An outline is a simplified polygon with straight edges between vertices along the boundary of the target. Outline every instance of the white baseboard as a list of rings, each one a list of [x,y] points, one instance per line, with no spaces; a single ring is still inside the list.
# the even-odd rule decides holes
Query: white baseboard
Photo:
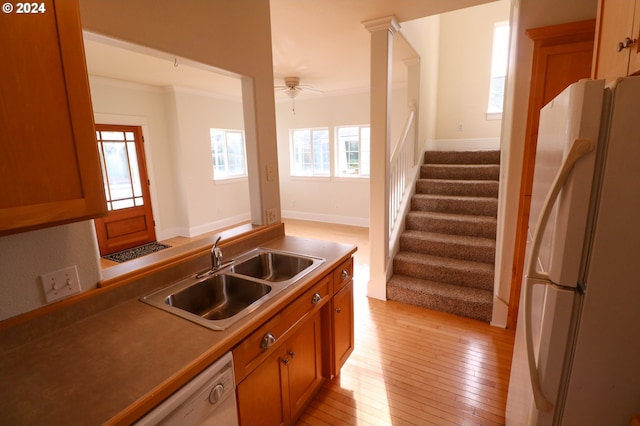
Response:
[[[242,214],[216,221],[188,228],[180,227],[176,227],[158,231],[156,229],[156,234],[157,240],[164,240],[178,236],[183,236],[193,238],[205,233],[214,231],[251,220],[250,212]]]
[[[161,241],[166,240],[178,236],[186,236],[188,232],[188,228],[176,227],[173,228],[160,230],[156,230],[156,240]]]
[[[463,139],[435,139],[427,140],[426,145],[426,150],[449,151],[483,150],[500,150],[500,137],[495,138],[485,138]]]
[[[362,227],[369,227],[369,218],[334,215],[329,215],[317,213],[306,212],[298,211],[282,210],[281,214],[283,218],[329,223]]]
[[[205,233],[210,232],[251,220],[251,216],[249,212],[226,218],[220,220],[189,228],[187,236],[191,238]]]
[[[506,328],[507,324],[508,314],[508,304],[507,304],[499,298],[494,296],[493,301],[493,309],[492,316],[491,325],[502,328]]]

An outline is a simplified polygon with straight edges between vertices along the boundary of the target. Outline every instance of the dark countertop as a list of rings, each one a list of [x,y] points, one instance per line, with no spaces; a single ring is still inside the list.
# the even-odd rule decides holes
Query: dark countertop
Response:
[[[326,262],[275,298],[268,301],[244,319],[223,331],[214,331],[141,302],[136,298],[119,304],[34,340],[2,353],[0,361],[0,424],[92,425],[103,424],[129,424],[156,405],[245,338],[253,330],[288,304],[355,252],[356,246],[288,236],[284,236],[259,245],[326,258]]]

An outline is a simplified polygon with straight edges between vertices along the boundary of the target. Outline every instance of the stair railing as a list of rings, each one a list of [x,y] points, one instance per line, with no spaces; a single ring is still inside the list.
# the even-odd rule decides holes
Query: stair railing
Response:
[[[415,133],[414,129],[415,121],[415,107],[411,106],[410,110],[408,114],[401,134],[390,158],[389,169],[389,230],[390,242],[394,241],[393,234],[397,233],[403,216],[400,213],[409,200],[409,191],[407,191],[408,184],[412,183],[413,178],[411,176],[414,169]]]

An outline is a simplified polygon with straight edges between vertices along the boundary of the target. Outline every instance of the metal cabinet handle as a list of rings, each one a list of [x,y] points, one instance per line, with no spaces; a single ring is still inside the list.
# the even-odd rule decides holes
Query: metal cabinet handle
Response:
[[[290,351],[289,354],[291,357],[291,358],[295,358],[296,354],[296,352],[294,351]]]
[[[341,280],[344,280],[348,278],[349,276],[349,272],[345,269],[343,270],[342,271],[340,277]]]
[[[282,359],[282,362],[285,366],[288,365],[290,361],[288,357],[287,359],[286,357]]]
[[[339,306],[337,309],[336,307],[336,313],[340,314],[342,310],[341,309]]]
[[[268,333],[264,335],[260,344],[261,349],[266,350],[276,342],[276,339],[274,335],[270,332],[268,332]]]
[[[321,295],[320,294],[316,292],[312,297],[311,303],[314,305],[317,305],[322,299]]]
[[[637,39],[633,39],[633,40],[628,37],[626,37],[624,41],[618,43],[616,50],[618,52],[620,52],[625,49],[637,43]]]

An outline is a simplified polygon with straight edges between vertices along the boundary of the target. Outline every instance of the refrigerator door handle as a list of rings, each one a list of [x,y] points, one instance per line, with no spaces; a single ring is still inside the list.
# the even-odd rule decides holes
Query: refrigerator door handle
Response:
[[[554,405],[544,396],[536,363],[533,342],[531,318],[531,311],[532,287],[536,284],[550,284],[548,274],[537,270],[536,265],[545,229],[554,204],[574,165],[580,158],[594,149],[594,144],[591,140],[583,139],[576,139],[572,144],[559,170],[555,177],[550,190],[546,197],[533,235],[532,246],[526,270],[526,278],[524,282],[524,313],[523,317],[525,337],[525,346],[527,354],[528,366],[532,389],[536,407],[539,411],[550,411]]]
[[[572,169],[576,162],[585,155],[594,149],[594,144],[591,140],[585,139],[576,139],[572,144],[566,156],[555,177],[550,190],[545,199],[534,232],[531,251],[526,271],[527,277],[540,280],[548,280],[549,278],[547,274],[536,269],[536,261],[538,258],[544,232],[554,204]]]

